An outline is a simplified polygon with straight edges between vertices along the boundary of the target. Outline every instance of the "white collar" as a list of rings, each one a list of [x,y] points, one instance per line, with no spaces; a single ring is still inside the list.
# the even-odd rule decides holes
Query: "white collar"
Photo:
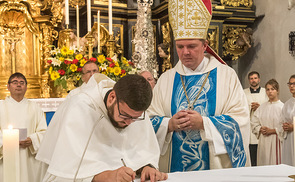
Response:
[[[184,72],[187,74],[191,74],[196,73],[203,72],[204,70],[207,66],[209,62],[209,58],[205,57],[203,59],[196,69],[194,70],[191,69],[186,67],[183,65]]]

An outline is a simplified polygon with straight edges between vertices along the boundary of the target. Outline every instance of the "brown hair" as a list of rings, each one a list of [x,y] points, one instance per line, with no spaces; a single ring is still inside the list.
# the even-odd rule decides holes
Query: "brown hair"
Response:
[[[27,80],[25,76],[21,73],[17,72],[16,72],[10,76],[8,82],[10,84],[12,79],[15,78],[20,78],[24,79],[24,80],[27,86]]]
[[[274,79],[272,79],[268,81],[265,85],[265,88],[267,85],[271,85],[275,90],[279,91],[279,83]]]
[[[148,81],[143,77],[139,75],[131,74],[123,77],[119,79],[117,83],[114,86],[114,90],[116,94],[117,98],[119,102],[124,102],[132,109],[136,111],[145,111],[150,105],[152,98],[152,89]]]
[[[249,73],[248,76],[248,80],[250,77],[251,76],[255,74],[259,76],[257,77],[260,78],[260,74],[256,71],[253,71]]]

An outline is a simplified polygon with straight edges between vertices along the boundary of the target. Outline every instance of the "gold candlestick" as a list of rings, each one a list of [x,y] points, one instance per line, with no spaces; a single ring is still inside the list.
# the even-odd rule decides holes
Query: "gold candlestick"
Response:
[[[71,42],[71,34],[73,34],[73,30],[71,29],[63,29],[65,30],[61,30],[60,33],[58,43],[58,47],[62,48],[64,46],[68,47],[69,48],[70,48]]]
[[[107,43],[107,57],[113,58],[112,57],[114,56],[115,46],[115,42],[113,34],[110,34],[109,39]]]
[[[93,50],[93,47],[95,39],[93,35],[89,32],[86,36],[88,48],[88,52],[89,60],[92,56]]]

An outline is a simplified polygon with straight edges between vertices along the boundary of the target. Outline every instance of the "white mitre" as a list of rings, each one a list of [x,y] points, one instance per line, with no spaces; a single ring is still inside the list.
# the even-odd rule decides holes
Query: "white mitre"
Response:
[[[207,39],[207,34],[208,28],[211,20],[212,14],[212,8],[210,0],[169,0],[168,8],[169,14],[169,21],[172,28],[175,40],[182,39]]]

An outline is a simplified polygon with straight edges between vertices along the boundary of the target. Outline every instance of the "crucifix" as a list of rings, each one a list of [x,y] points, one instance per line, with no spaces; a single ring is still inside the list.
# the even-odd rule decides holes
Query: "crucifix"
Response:
[[[8,36],[4,38],[5,42],[6,40],[9,45],[10,43],[10,52],[9,50],[11,57],[11,69],[12,73],[15,73],[16,65],[16,45],[21,39],[21,37],[20,36],[24,33],[18,30],[20,29],[17,27],[15,28],[7,28],[6,31],[5,31]]]

